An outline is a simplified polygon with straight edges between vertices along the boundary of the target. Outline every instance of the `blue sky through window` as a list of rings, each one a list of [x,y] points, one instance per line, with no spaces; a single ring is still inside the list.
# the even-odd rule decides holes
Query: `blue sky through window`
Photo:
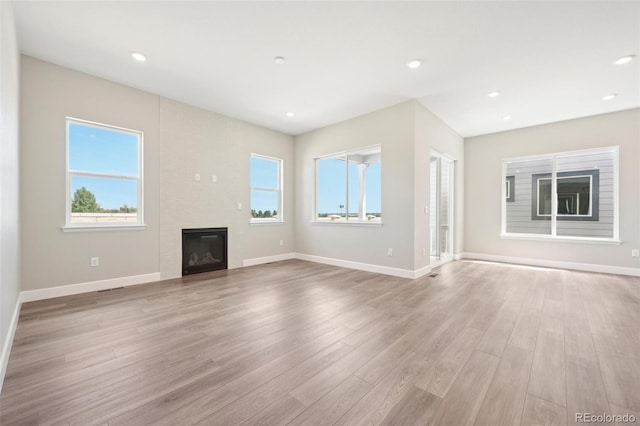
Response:
[[[75,122],[69,122],[69,170],[76,171],[135,177],[139,176],[139,136],[133,133],[98,127]],[[99,205],[104,209],[118,209],[126,205],[137,209],[137,181],[120,179],[71,175],[71,199],[77,189],[84,187],[94,194]]]
[[[324,158],[318,160],[318,205],[317,212],[323,214],[340,214],[346,212],[346,178],[345,161],[335,158]],[[381,162],[370,163],[366,171],[366,213],[381,213]],[[359,182],[358,169],[356,163],[349,163],[349,209],[351,214],[358,214],[359,192]],[[340,209],[340,204],[345,208]]]

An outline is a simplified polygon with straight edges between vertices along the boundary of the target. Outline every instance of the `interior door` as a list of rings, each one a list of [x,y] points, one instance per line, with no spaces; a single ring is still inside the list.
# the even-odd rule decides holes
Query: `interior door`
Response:
[[[445,155],[432,151],[430,159],[430,228],[431,241],[430,244],[432,261],[439,262],[447,261],[453,259],[453,223],[454,199],[453,195],[454,181],[454,163],[453,159]]]

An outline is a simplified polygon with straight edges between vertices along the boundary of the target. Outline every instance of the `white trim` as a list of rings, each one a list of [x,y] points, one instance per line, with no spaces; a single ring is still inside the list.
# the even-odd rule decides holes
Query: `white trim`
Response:
[[[613,238],[582,237],[562,236],[552,236],[549,234],[530,234],[508,233],[500,234],[500,239],[527,240],[538,241],[561,242],[593,244],[620,245],[623,241]]]
[[[403,269],[384,266],[338,259],[298,253],[294,254],[296,259],[308,261],[346,268],[359,270],[410,279],[415,279],[425,275],[431,272],[431,266],[429,265],[414,271]]]
[[[136,213],[137,211],[137,221],[135,225],[144,227],[144,132],[136,130],[90,121],[67,116],[65,117],[66,123],[66,143],[65,147],[66,151],[66,162],[65,217],[65,225],[62,229],[74,227],[74,225],[71,221],[72,196],[71,185],[72,176],[78,176],[93,177],[103,179],[108,179],[134,181],[136,182],[137,200]],[[134,176],[121,174],[97,173],[70,169],[69,158],[70,153],[69,146],[70,127],[71,123],[74,123],[99,129],[114,131],[131,134],[137,136],[138,154],[138,175]],[[101,227],[101,225],[80,225],[83,227]],[[116,227],[110,227],[107,230],[119,229]]]
[[[296,258],[296,254],[292,252],[283,254],[268,256],[256,258],[246,259],[243,260],[243,267],[245,267],[275,262],[287,260],[294,259]]]
[[[11,320],[0,356],[0,391],[1,393],[4,381],[13,342],[19,317],[20,310],[23,302],[22,291],[18,296]]]
[[[464,259],[473,259],[497,262],[518,264],[545,267],[583,271],[590,272],[605,273],[640,277],[640,268],[636,268],[616,266],[583,263],[559,261],[543,259],[530,258],[507,256],[490,254],[466,252],[462,254]]]
[[[136,224],[126,225],[120,224],[108,225],[107,223],[103,223],[103,224],[91,226],[72,225],[70,226],[62,226],[61,229],[64,232],[83,232],[100,231],[123,230],[144,230],[147,226],[144,224]]]
[[[453,255],[453,260],[458,261],[458,260],[462,260],[464,257],[464,253],[457,253]]]
[[[311,224],[315,225],[319,224],[324,225],[326,224],[331,225],[340,225],[363,226],[383,227],[383,222],[371,221],[352,220],[348,221],[344,220],[337,220],[333,221],[329,219],[325,220],[311,220]]]
[[[23,291],[21,292],[22,302],[28,302],[53,298],[84,293],[147,283],[161,280],[161,276],[159,272],[130,276],[110,279],[52,287],[42,289]]]
[[[284,159],[267,156],[261,154],[251,153],[250,156],[250,176],[251,174],[251,160],[254,158],[276,162],[277,166],[277,180],[278,188],[275,189],[258,187],[252,187],[250,181],[250,203],[249,201],[250,210],[254,210],[251,204],[251,191],[256,190],[258,191],[273,192],[277,193],[277,199],[278,207],[277,205],[278,219],[272,222],[284,222]],[[261,223],[263,219],[270,219],[268,218],[256,218],[250,217],[250,223]]]

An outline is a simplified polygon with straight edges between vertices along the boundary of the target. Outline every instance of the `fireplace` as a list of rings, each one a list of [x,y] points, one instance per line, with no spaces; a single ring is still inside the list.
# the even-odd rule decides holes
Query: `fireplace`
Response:
[[[198,229],[182,229],[182,276],[198,273],[218,270],[227,269],[227,228],[202,228]]]

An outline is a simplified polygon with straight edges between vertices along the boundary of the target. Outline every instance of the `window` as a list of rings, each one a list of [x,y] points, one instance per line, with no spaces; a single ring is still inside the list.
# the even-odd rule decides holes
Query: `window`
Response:
[[[557,172],[557,209],[556,216],[557,220],[592,221],[599,221],[599,169],[568,172]],[[532,213],[532,220],[551,220],[552,179],[549,174],[537,174],[532,176],[532,191],[534,198]]]
[[[381,150],[380,145],[331,155],[315,159],[316,171],[316,202],[315,220],[331,222],[376,223],[381,223]]]
[[[514,202],[515,200],[515,191],[514,187],[515,183],[515,176],[507,176],[505,181],[506,189],[506,193],[505,197],[507,202]]]
[[[282,171],[282,160],[264,156],[253,154],[251,156],[250,190],[251,204],[251,223],[269,222],[283,222]]]
[[[142,197],[142,150],[143,136],[141,132],[69,118],[67,118],[67,177],[66,228],[125,227],[143,226]]]
[[[529,236],[565,239],[618,241],[618,191],[617,187],[618,165],[618,147],[612,147],[503,160],[503,181],[507,183],[504,187],[502,213],[502,236]]]

